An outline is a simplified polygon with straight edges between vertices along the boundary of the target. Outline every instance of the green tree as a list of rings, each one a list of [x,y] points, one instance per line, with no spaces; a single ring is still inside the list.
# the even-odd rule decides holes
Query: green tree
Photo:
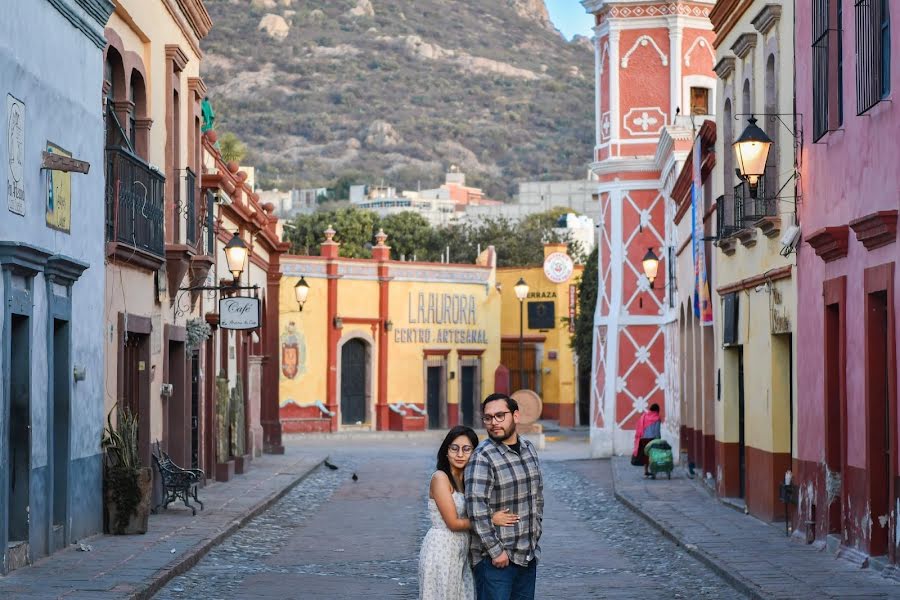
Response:
[[[435,231],[426,219],[417,212],[407,211],[388,215],[381,219],[379,225],[389,237],[387,243],[391,248],[391,257],[398,261],[402,255],[409,261],[414,257],[418,260],[435,260],[432,253]]]
[[[225,132],[219,137],[218,141],[221,154],[224,161],[228,162],[233,161],[240,164],[246,156],[247,150],[246,146],[233,132]]]
[[[378,225],[378,216],[371,212],[353,207],[347,207],[326,211],[319,211],[306,215],[299,215],[286,225],[287,239],[292,245],[291,252],[298,254],[320,255],[320,245],[325,239],[324,232],[330,225],[336,232],[334,240],[341,244],[339,255],[350,258],[366,258],[371,256],[371,245],[375,242],[373,237]]]
[[[595,247],[585,262],[581,277],[577,284],[578,302],[578,307],[575,319],[575,330],[571,338],[570,345],[579,358],[578,364],[580,373],[589,373],[591,369],[593,345],[594,316],[598,297],[598,251]]]

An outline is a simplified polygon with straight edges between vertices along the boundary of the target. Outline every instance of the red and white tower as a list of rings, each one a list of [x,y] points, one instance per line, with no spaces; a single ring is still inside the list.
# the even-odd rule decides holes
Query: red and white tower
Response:
[[[675,310],[670,304],[672,260],[675,254],[674,209],[661,181],[673,154],[660,144],[667,127],[690,125],[690,115],[703,109],[712,112],[716,84],[712,70],[714,58],[712,28],[708,18],[715,1],[605,0],[582,0],[583,7],[595,16],[596,145],[592,169],[599,179],[599,288],[594,337],[591,440],[593,456],[631,454],[634,428],[643,409],[658,402],[667,425],[665,436],[677,450],[678,435],[677,388],[674,384]],[[652,290],[641,263],[649,248],[660,258],[658,275]]]

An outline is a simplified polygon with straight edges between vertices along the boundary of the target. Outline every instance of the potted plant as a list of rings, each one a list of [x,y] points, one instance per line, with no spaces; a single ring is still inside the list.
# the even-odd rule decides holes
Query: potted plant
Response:
[[[106,532],[114,534],[147,533],[150,509],[151,475],[150,467],[142,467],[138,444],[138,417],[127,408],[120,407],[117,414],[117,420],[115,426],[111,422],[112,409],[108,415],[102,443],[105,452],[104,465],[104,499]]]

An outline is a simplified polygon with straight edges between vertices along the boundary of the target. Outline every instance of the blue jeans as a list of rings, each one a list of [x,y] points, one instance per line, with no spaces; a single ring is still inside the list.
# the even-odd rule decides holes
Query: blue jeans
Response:
[[[510,562],[506,568],[498,568],[493,566],[490,557],[486,557],[474,566],[474,575],[477,600],[534,600],[536,579],[537,560],[532,560],[526,568]]]

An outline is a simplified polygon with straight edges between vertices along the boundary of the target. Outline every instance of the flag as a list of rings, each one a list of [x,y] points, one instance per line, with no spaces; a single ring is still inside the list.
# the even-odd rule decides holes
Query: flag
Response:
[[[691,194],[692,210],[692,241],[694,272],[695,277],[694,288],[694,316],[700,320],[701,325],[709,326],[713,324],[712,306],[707,275],[704,243],[703,239],[704,235],[703,217],[704,213],[701,176],[701,139],[699,135],[695,138],[693,153],[693,173]]]

